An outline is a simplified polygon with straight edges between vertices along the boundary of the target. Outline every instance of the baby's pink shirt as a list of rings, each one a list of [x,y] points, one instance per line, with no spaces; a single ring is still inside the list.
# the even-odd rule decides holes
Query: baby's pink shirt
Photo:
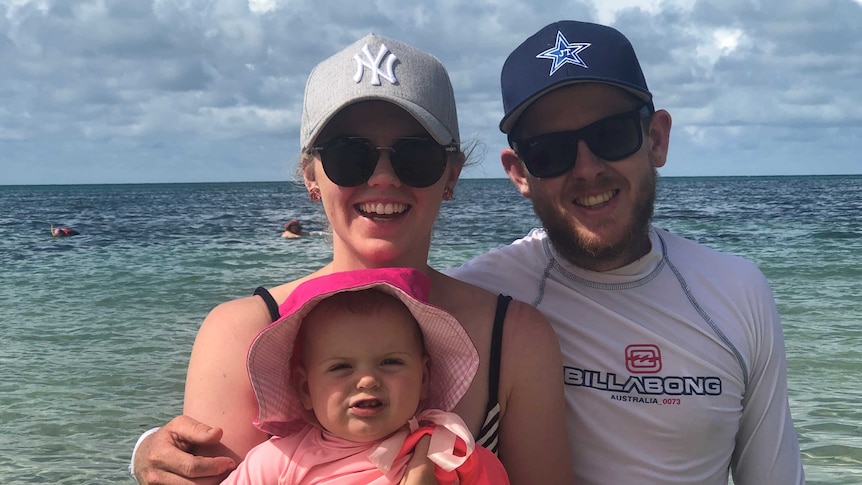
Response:
[[[495,455],[486,449],[474,445],[473,439],[460,417],[454,414],[435,410],[425,410],[408,426],[380,442],[358,443],[334,437],[317,426],[310,424],[297,433],[284,437],[275,437],[251,449],[243,461],[221,484],[237,485],[241,484],[254,485],[276,484],[281,485],[382,485],[397,484],[402,478],[416,442],[424,433],[433,435],[428,457],[437,465],[436,477],[441,485],[459,482],[463,485],[504,485],[509,483],[504,468]]]

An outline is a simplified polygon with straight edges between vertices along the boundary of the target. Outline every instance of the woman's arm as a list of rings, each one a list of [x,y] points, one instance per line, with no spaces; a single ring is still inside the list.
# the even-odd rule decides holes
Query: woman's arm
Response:
[[[249,346],[258,332],[270,322],[269,314],[261,298],[249,297],[218,305],[206,318],[197,335],[191,355],[186,381],[183,413],[200,422],[223,430],[222,440],[216,445],[194,446],[191,451],[196,455],[229,457],[239,463],[251,448],[267,439],[267,435],[253,426],[252,422],[257,416],[257,403],[247,374],[246,359]]]
[[[500,399],[502,411],[500,430],[499,456],[509,475],[512,485],[543,484],[574,484],[570,449],[565,425],[566,411],[563,388],[563,375],[562,360],[556,335],[545,318],[535,309],[524,303],[512,301],[505,321],[501,363],[501,378]]]
[[[260,298],[250,297],[219,305],[207,317],[198,332],[192,352],[186,382],[184,414],[173,419],[155,433],[143,439],[133,456],[135,478],[142,484],[206,484],[217,483],[242,460],[248,450],[267,438],[252,425],[257,406],[247,375],[245,363],[247,349],[257,332],[269,323],[269,314]]]

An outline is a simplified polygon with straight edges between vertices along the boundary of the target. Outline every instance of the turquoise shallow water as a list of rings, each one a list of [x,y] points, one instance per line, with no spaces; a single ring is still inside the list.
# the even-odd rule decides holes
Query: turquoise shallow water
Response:
[[[88,186],[0,186],[0,396],[0,484],[51,483],[71,484],[131,483],[125,471],[132,445],[140,432],[180,412],[185,368],[195,331],[207,312],[221,301],[249,294],[258,285],[270,286],[311,271],[328,261],[330,249],[325,236],[286,240],[278,238],[284,221],[298,216],[311,231],[325,231],[325,219],[300,188],[290,183],[238,183],[230,184],[110,185]],[[862,176],[832,177],[724,178],[660,178],[656,224],[721,250],[741,254],[758,263],[772,283],[784,322],[788,350],[790,398],[810,484],[862,484]],[[431,263],[440,268],[455,265],[482,251],[510,242],[538,223],[527,203],[506,180],[461,180],[454,200],[445,204],[436,228]],[[67,239],[50,238],[48,228],[51,223],[73,226],[83,234]]]

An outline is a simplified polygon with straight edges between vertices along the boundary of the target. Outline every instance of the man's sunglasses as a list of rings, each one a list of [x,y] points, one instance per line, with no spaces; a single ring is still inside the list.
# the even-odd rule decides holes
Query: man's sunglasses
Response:
[[[343,187],[354,187],[367,182],[375,170],[381,151],[389,151],[389,159],[395,173],[403,184],[416,188],[424,188],[435,184],[441,177],[445,170],[448,153],[457,151],[458,147],[441,145],[432,139],[412,137],[398,139],[389,147],[375,146],[365,138],[342,136],[333,139],[321,145],[310,148],[307,153],[318,152],[326,175],[334,183]]]
[[[509,139],[510,147],[516,152],[532,175],[539,178],[551,178],[559,176],[571,170],[575,165],[579,141],[583,140],[593,154],[605,161],[619,161],[635,153],[641,148],[643,141],[643,131],[640,119],[651,117],[652,113],[647,104],[638,109],[601,119],[577,130],[549,133],[520,140]]]

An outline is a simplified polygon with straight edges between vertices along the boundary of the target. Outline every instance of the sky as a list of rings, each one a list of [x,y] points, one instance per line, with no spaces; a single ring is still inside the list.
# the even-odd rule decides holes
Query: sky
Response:
[[[266,181],[293,180],[299,153],[299,125],[305,79],[314,65],[370,32],[397,39],[434,54],[446,65],[453,82],[463,139],[477,141],[480,149],[462,177],[505,177],[498,157],[507,140],[497,127],[502,114],[498,75],[506,57],[524,39],[552,21],[570,19],[613,25],[633,43],[657,108],[666,109],[673,117],[669,156],[661,176],[861,174],[862,165],[862,0],[528,0],[0,0],[0,185]]]

